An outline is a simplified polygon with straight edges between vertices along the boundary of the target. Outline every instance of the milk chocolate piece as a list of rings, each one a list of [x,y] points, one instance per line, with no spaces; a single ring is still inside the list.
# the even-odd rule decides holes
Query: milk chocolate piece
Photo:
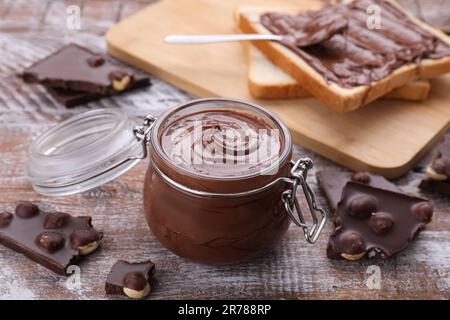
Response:
[[[328,82],[332,82],[344,88],[350,88],[369,85],[388,76],[395,70],[407,64],[419,63],[425,59],[439,59],[450,56],[450,45],[415,23],[404,13],[387,1],[381,0],[356,0],[346,4],[330,5],[318,11],[311,11],[298,15],[275,12],[268,12],[262,15],[260,20],[262,25],[274,34],[282,35],[286,40],[282,42],[319,73]],[[372,6],[378,6],[380,15],[381,27],[369,29],[367,9]],[[341,17],[339,26],[332,18]],[[288,41],[292,38],[296,39],[299,34],[299,41]]]
[[[150,260],[138,263],[130,263],[119,259],[113,266],[109,274],[108,274],[105,286],[105,292],[109,295],[122,295],[134,298],[143,298],[150,293],[150,282],[155,270],[155,265]]]
[[[440,145],[437,153],[427,168],[427,177],[423,180],[421,182],[419,186],[422,190],[439,193],[446,194],[450,194],[450,134],[447,134]]]
[[[65,275],[67,266],[79,263],[80,251],[80,247],[87,244],[86,241],[72,241],[73,235],[84,232],[89,234],[88,242],[97,244],[101,241],[103,234],[97,231],[92,227],[91,218],[86,216],[74,217],[66,213],[56,212],[42,212],[36,205],[26,202],[20,202],[16,208],[16,214],[4,213],[0,213],[0,243],[13,250],[23,254],[32,260],[59,274]]]
[[[129,74],[131,78],[134,78],[134,73],[127,68],[122,67],[112,60],[104,57],[105,61],[101,64],[101,58],[95,53],[86,48],[74,44],[70,44],[63,47],[56,52],[45,58],[37,62],[23,72],[23,78],[25,82],[32,83],[39,83],[51,88],[60,89],[77,92],[92,93],[98,94],[103,96],[117,94],[115,93],[133,88],[135,81],[128,81],[121,86],[120,90],[115,90],[110,74],[119,72]]]
[[[351,173],[334,170],[327,170],[323,171],[319,171],[315,174],[319,185],[324,193],[333,212],[336,210],[337,205],[341,198],[343,190],[347,182],[351,181],[363,184],[366,184],[373,187],[400,192],[400,189],[394,184],[385,179],[384,177],[363,172]]]
[[[336,212],[336,229],[330,237],[327,252],[328,258],[337,259],[358,260],[366,256],[370,257],[389,258],[403,250],[432,219],[433,209],[430,203],[425,199],[411,196],[350,181],[345,185],[342,199],[338,204]]]

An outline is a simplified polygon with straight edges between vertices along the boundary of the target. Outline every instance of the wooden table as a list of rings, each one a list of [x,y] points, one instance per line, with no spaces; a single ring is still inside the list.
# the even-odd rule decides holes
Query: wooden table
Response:
[[[92,215],[96,227],[104,231],[106,235],[101,250],[81,262],[82,271],[81,286],[68,290],[65,278],[58,276],[5,247],[0,247],[0,299],[18,298],[23,299],[104,299],[104,279],[115,259],[141,260],[150,258],[157,264],[157,271],[151,299],[267,298],[272,299],[352,299],[409,298],[432,299],[450,298],[450,199],[437,195],[431,195],[436,209],[436,219],[407,250],[389,261],[366,261],[353,263],[326,259],[327,238],[332,229],[331,222],[326,226],[324,234],[315,246],[305,243],[301,231],[292,225],[282,243],[270,254],[244,264],[222,267],[207,266],[191,262],[176,256],[164,248],[149,231],[144,219],[142,204],[142,188],[147,162],[143,161],[124,176],[100,187],[74,196],[55,198],[46,198],[33,192],[23,173],[30,141],[49,127],[64,119],[92,108],[122,108],[131,116],[157,115],[166,109],[193,97],[154,77],[152,87],[114,98],[110,98],[73,109],[67,109],[56,103],[42,87],[26,85],[14,75],[31,63],[45,56],[65,43],[74,42],[91,47],[100,51],[105,50],[104,32],[113,23],[152,2],[151,0],[116,1],[88,0],[0,0],[0,210],[13,208],[16,201],[23,200],[34,201],[45,208],[55,209],[77,215]],[[67,5],[79,5],[82,12],[82,30],[66,29]],[[423,175],[419,172],[411,172],[397,183],[407,192],[418,193],[417,185]],[[381,289],[369,289],[366,284],[370,265],[380,266],[381,274]],[[314,158],[317,168],[338,168],[335,164],[296,146],[295,157],[305,155]],[[321,205],[326,206],[312,173],[309,179]],[[429,155],[419,165],[427,164]]]

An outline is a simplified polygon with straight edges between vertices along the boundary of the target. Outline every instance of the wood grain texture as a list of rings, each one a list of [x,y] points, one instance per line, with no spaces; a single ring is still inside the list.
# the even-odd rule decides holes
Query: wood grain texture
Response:
[[[112,27],[107,34],[108,48],[111,53],[172,83],[198,96],[214,96],[231,97],[259,103],[277,113],[285,122],[293,133],[294,141],[347,167],[357,170],[369,170],[394,179],[409,170],[418,159],[422,156],[450,125],[450,110],[447,106],[450,96],[450,75],[434,81],[430,99],[424,102],[409,102],[394,100],[379,100],[360,110],[347,114],[339,114],[332,112],[322,103],[315,99],[289,100],[255,100],[250,95],[247,86],[247,68],[245,55],[241,44],[235,43],[208,45],[172,45],[164,43],[162,39],[168,34],[225,34],[237,32],[233,17],[233,11],[238,5],[249,4],[262,6],[259,0],[230,0],[226,1],[204,0],[165,0],[148,8]],[[321,2],[310,0],[266,0],[263,5],[267,7],[293,5],[300,11],[319,7]],[[141,30],[152,30],[148,34]],[[173,21],[183,21],[183,23],[173,23]],[[411,133],[411,127],[416,128]]]
[[[47,128],[64,119],[93,108],[121,108],[134,117],[142,117],[149,113],[157,115],[168,108],[193,97],[153,76],[152,87],[121,96],[106,99],[73,109],[66,109],[54,101],[42,87],[26,85],[14,76],[29,64],[45,56],[65,43],[74,42],[92,47],[100,51],[106,48],[102,34],[110,23],[103,19],[117,19],[147,5],[148,1],[119,1],[119,12],[112,18],[99,18],[100,26],[74,31],[65,30],[65,20],[52,15],[65,14],[64,1],[27,0],[29,6],[39,8],[45,1],[46,12],[38,10],[26,18],[33,23],[22,23],[20,19],[9,19],[8,12],[0,21],[0,152],[0,210],[12,209],[18,200],[33,200],[44,208],[65,211],[75,215],[92,215],[95,226],[105,232],[105,240],[100,250],[82,261],[82,284],[80,289],[71,290],[66,287],[66,278],[58,276],[7,248],[0,246],[0,299],[104,299],[104,283],[107,273],[116,259],[141,260],[151,258],[158,266],[150,299],[245,298],[294,299],[370,299],[391,298],[450,299],[450,199],[431,194],[437,212],[436,219],[406,251],[390,261],[366,261],[353,263],[328,260],[325,255],[327,238],[331,231],[331,223],[326,226],[325,233],[315,246],[306,244],[299,229],[292,225],[281,244],[266,256],[235,266],[213,267],[190,262],[174,255],[165,249],[149,231],[144,218],[142,204],[142,188],[147,162],[142,162],[122,177],[101,187],[73,196],[57,198],[47,198],[34,193],[24,175],[28,147],[31,141]],[[420,163],[414,172],[397,181],[404,191],[418,194],[417,184],[424,175],[420,172],[431,156],[430,152]],[[369,290],[366,285],[368,265],[379,265],[382,273],[381,290]],[[296,145],[294,157],[309,156],[315,160],[317,169],[341,167]],[[326,206],[312,173],[309,179],[321,205]],[[84,11],[91,1],[79,1]],[[6,4],[0,0],[0,13]]]

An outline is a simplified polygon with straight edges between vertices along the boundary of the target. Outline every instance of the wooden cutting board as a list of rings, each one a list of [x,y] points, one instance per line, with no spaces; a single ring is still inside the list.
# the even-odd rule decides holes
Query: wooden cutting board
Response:
[[[266,107],[281,117],[291,130],[295,142],[343,165],[355,170],[365,170],[381,174],[389,178],[397,177],[405,173],[426,150],[441,137],[450,125],[450,75],[433,81],[431,98],[425,102],[419,103],[390,100],[379,100],[364,108],[355,112],[343,115],[334,113],[319,101],[312,99],[274,101],[253,99],[249,94],[247,87],[247,69],[243,47],[238,43],[199,45],[170,45],[163,42],[164,36],[170,34],[224,34],[235,33],[233,10],[236,6],[246,4],[262,4],[257,0],[162,0],[148,7],[110,28],[107,34],[108,47],[111,54],[133,65],[156,75],[200,97],[220,96],[251,101]],[[266,0],[263,5],[297,5],[299,9],[314,9],[321,5],[321,1],[307,0]]]

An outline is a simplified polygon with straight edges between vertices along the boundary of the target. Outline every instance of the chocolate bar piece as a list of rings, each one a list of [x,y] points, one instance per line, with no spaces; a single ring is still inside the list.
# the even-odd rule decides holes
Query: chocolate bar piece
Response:
[[[440,193],[445,194],[450,194],[450,134],[447,134],[444,138],[439,148],[438,152],[426,170],[427,176],[424,180],[422,180],[419,186],[422,190]]]
[[[30,83],[40,83],[47,87],[78,92],[94,93],[102,95],[112,95],[125,90],[133,88],[137,77],[131,70],[120,66],[111,59],[93,52],[88,49],[75,44],[68,44],[49,56],[35,63],[23,72],[22,76],[25,82]]]
[[[315,174],[320,187],[324,193],[333,212],[336,210],[338,202],[341,200],[342,193],[345,186],[349,181],[352,181],[387,190],[400,192],[400,189],[394,184],[385,179],[384,177],[363,172],[351,173],[334,170],[327,170],[323,171],[319,171]]]
[[[32,260],[59,274],[66,275],[66,271],[68,266],[78,263],[80,256],[89,254],[95,250],[100,244],[103,234],[94,229],[91,223],[91,217],[86,216],[74,217],[66,213],[60,212],[44,212],[40,210],[38,206],[28,202],[20,202],[15,209],[15,214],[4,212],[0,214],[0,243],[15,251],[23,254]]]
[[[109,274],[108,274],[105,286],[105,292],[109,295],[124,295],[131,298],[140,299],[145,298],[151,292],[150,281],[155,271],[155,265],[150,261],[135,263],[130,263],[119,259],[113,266]]]
[[[410,241],[431,221],[433,214],[433,207],[426,199],[410,196],[400,193],[372,187],[367,185],[350,181],[345,185],[342,198],[337,207],[335,224],[336,228],[334,232],[330,237],[327,252],[328,257],[334,259],[359,260],[367,254],[370,257],[388,258],[405,249]]]
[[[60,103],[64,105],[65,107],[70,108],[83,104],[98,100],[105,97],[114,96],[112,95],[105,95],[97,93],[84,92],[80,92],[63,89],[59,89],[53,88],[48,87],[47,89],[52,96]],[[145,76],[137,75],[134,82],[133,86],[121,92],[114,94],[115,95],[125,93],[138,88],[144,87],[150,84],[149,78]]]

